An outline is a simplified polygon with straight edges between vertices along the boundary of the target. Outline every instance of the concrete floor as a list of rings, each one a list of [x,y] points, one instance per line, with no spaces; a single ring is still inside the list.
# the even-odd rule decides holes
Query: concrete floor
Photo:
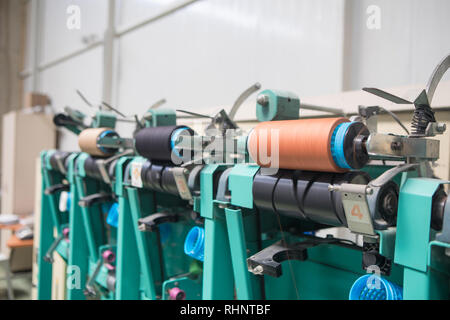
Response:
[[[31,300],[32,278],[31,272],[28,273],[22,273],[16,277],[14,277],[12,281],[12,285],[14,290],[14,298],[17,300]],[[7,284],[5,280],[0,280],[0,300],[8,300],[7,291]],[[0,275],[3,276],[5,271],[0,267]]]

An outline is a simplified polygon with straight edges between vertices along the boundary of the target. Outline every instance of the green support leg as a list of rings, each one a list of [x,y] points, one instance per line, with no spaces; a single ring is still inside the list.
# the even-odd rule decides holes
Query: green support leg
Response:
[[[140,300],[140,272],[136,238],[134,229],[138,227],[133,223],[129,201],[123,197],[119,197],[119,212],[118,235],[117,254],[116,277],[116,292],[118,300]]]
[[[94,206],[89,208],[85,207],[81,207],[81,211],[82,215],[85,233],[86,235],[90,258],[94,261],[97,261],[99,258],[98,252],[98,248],[103,242],[104,237],[103,233],[101,217],[98,206]],[[97,192],[97,190],[93,182],[89,181],[85,184],[82,177],[76,176],[75,180],[80,200],[81,199],[90,194]]]
[[[234,299],[234,282],[228,237],[225,220],[216,218],[214,219],[205,219],[205,234],[203,282],[203,300],[229,300]]]
[[[88,248],[83,224],[82,213],[78,204],[79,198],[78,193],[76,190],[76,186],[72,184],[71,189],[72,204],[70,208],[69,223],[69,241],[70,239],[69,253],[67,271],[67,300],[85,300],[84,290],[88,273]]]
[[[126,188],[129,197],[133,228],[136,239],[141,272],[143,277],[144,285],[144,291],[146,298],[153,300],[157,300],[157,289],[155,284],[157,279],[157,274],[155,264],[152,264],[151,254],[157,251],[157,246],[150,248],[147,238],[148,234],[138,230],[138,221],[142,210],[137,189],[133,188]],[[159,279],[160,283],[163,279]],[[155,235],[151,234],[152,238]]]
[[[45,185],[44,180],[42,184],[41,205],[40,234],[40,237],[38,253],[38,265],[39,267],[38,272],[37,295],[38,300],[51,300],[51,290],[52,268],[52,264],[44,261],[44,257],[46,253],[46,251],[50,246],[54,240],[53,233],[54,230],[53,225],[53,221],[50,212],[49,204],[49,200],[47,196],[43,192]]]
[[[253,288],[248,270],[246,261],[247,259],[247,251],[244,231],[242,213],[240,209],[236,210],[227,208],[225,209],[229,243],[230,243],[231,256],[235,281],[236,283],[236,291],[237,299],[244,300],[251,300],[255,299],[253,292]]]

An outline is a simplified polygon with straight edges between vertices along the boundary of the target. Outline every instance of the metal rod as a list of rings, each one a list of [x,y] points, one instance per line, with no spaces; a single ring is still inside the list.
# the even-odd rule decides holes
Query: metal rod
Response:
[[[97,47],[103,44],[103,40],[99,40],[85,47],[75,51],[71,53],[54,60],[45,64],[41,65],[37,68],[39,72],[43,71],[49,68],[53,67],[66,61],[79,55]]]
[[[309,110],[319,111],[326,112],[339,115],[344,115],[345,113],[342,109],[338,108],[329,107],[319,106],[311,104],[301,104],[300,106],[300,110],[304,109]]]
[[[116,36],[119,37],[136,30],[148,24],[156,21],[173,13],[190,5],[200,0],[191,0],[180,4],[159,14],[135,24],[124,28],[123,29],[116,32]]]
[[[33,76],[39,72],[55,66],[77,56],[97,47],[104,44],[104,40],[98,40],[85,47],[70,53],[54,60],[38,66],[33,70],[25,70],[20,73],[21,78],[24,79]],[[125,28],[114,33],[114,38],[120,37],[126,34],[142,27],[148,24],[156,21],[178,11],[195,2],[200,0],[190,0],[161,13],[155,16]],[[38,22],[35,22],[33,25],[38,26]],[[36,9],[32,11],[34,12],[40,11]],[[40,14],[36,12],[36,16],[40,16]],[[37,39],[39,37],[37,35],[33,38]],[[34,30],[38,30],[37,26]]]

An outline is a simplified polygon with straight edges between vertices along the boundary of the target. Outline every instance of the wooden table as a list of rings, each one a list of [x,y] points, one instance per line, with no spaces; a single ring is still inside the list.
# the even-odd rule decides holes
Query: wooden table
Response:
[[[12,224],[10,225],[0,224],[0,230],[4,229],[5,230],[11,230],[13,233],[11,236],[6,243],[8,247],[12,249],[15,248],[20,248],[33,246],[33,239],[22,240],[17,237],[14,232],[23,227],[23,225],[19,224]]]
[[[7,246],[11,249],[28,247],[32,247],[33,245],[33,239],[29,239],[23,240],[19,239],[15,234],[12,234],[10,238],[9,238],[7,242]]]

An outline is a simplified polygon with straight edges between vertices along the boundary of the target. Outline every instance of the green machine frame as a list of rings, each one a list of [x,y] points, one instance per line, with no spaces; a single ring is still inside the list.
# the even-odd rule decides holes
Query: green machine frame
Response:
[[[53,251],[61,256],[63,260],[70,264],[71,258],[71,253],[74,249],[71,244],[75,243],[75,252],[82,253],[77,247],[83,242],[77,240],[70,231],[70,227],[74,218],[78,216],[79,207],[73,204],[77,197],[77,189],[70,183],[73,178],[74,163],[79,154],[77,153],[70,153],[67,160],[68,165],[67,168],[62,167],[54,168],[50,163],[50,158],[58,152],[55,150],[50,150],[41,152],[41,166],[42,182],[41,203],[40,238],[38,254],[38,299],[46,300],[51,299],[52,293],[52,273]],[[71,198],[71,204],[68,211],[62,213],[59,209],[59,205],[60,196],[62,191],[69,191]],[[76,295],[79,290],[75,287],[69,286],[67,293],[68,297]],[[63,231],[67,227],[69,231],[69,239],[65,238]]]
[[[198,262],[184,254],[183,247],[184,239],[187,233],[195,224],[190,217],[191,210],[188,201],[184,200],[177,196],[133,185],[130,176],[134,166],[140,167],[147,160],[140,157],[135,157],[131,159],[121,159],[119,166],[123,167],[124,176],[120,177],[123,185],[117,189],[119,198],[120,216],[118,235],[117,295],[117,299],[168,299],[168,290],[175,286],[184,291],[188,299],[199,299],[201,290],[201,270]],[[138,229],[140,219],[159,213],[179,214],[181,218],[178,222],[160,224],[153,232],[145,232]]]

